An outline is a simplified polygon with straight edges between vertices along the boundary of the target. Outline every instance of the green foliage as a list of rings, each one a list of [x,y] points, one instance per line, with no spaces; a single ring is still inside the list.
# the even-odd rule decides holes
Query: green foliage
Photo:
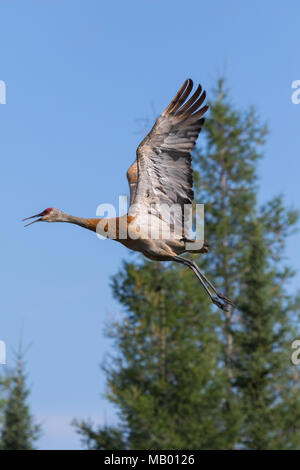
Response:
[[[34,443],[40,434],[40,425],[34,424],[27,402],[29,391],[26,386],[26,375],[24,370],[24,366],[21,353],[18,353],[16,368],[9,375],[6,380],[7,397],[6,398],[3,413],[3,422],[1,432],[0,446],[1,450],[30,450],[34,448]]]
[[[222,442],[222,428],[216,425],[214,417],[222,407],[222,373],[217,364],[220,346],[213,327],[217,319],[214,313],[205,308],[207,301],[192,274],[183,270],[164,268],[162,264],[147,262],[138,266],[131,264],[125,264],[122,276],[114,279],[113,289],[116,297],[127,308],[128,316],[121,325],[116,325],[111,333],[116,342],[117,351],[126,351],[125,357],[116,358],[114,369],[106,367],[111,392],[109,397],[118,407],[122,407],[122,418],[124,430],[128,429],[128,441],[131,448],[146,448],[165,449],[185,447],[192,448],[202,442],[203,448],[210,447],[212,442],[218,441]],[[135,292],[128,296],[128,280]],[[130,302],[126,305],[126,300],[129,296]],[[136,412],[143,409],[143,413]]]
[[[126,443],[124,440],[123,432],[119,429],[111,426],[100,427],[94,431],[93,426],[91,422],[81,422],[74,420],[72,424],[76,427],[78,432],[82,437],[82,441],[86,448],[90,450],[126,450]]]
[[[6,396],[6,392],[9,382],[8,378],[4,377],[5,376],[0,376],[0,431],[3,424],[3,416],[5,405],[7,401]],[[0,445],[0,450],[1,448],[1,443]]]
[[[239,352],[235,364],[235,380],[237,388],[241,394],[241,406],[244,418],[242,430],[242,443],[246,448],[255,449],[287,449],[299,448],[300,441],[298,424],[300,417],[299,382],[295,376],[295,367],[289,360],[289,347],[294,338],[292,324],[287,321],[287,315],[293,314],[293,306],[286,303],[285,296],[282,287],[282,283],[277,281],[278,273],[272,268],[268,259],[268,250],[263,236],[262,221],[255,221],[252,226],[247,241],[248,252],[247,259],[247,265],[252,268],[245,272],[240,297],[240,307],[242,314],[240,320],[240,329],[235,334],[235,341],[239,348]]]
[[[205,272],[221,286],[225,294],[237,302],[239,309],[222,312],[211,305],[191,271],[175,265],[142,261],[138,263],[126,263],[113,281],[113,293],[125,310],[123,319],[112,326],[109,333],[114,342],[114,353],[104,367],[108,383],[108,399],[118,407],[119,415],[118,433],[114,444],[112,429],[100,428],[95,432],[89,423],[80,423],[77,428],[90,448],[117,448],[118,443],[129,449],[173,449],[300,448],[300,433],[294,432],[300,404],[296,368],[290,364],[290,345],[293,338],[293,319],[298,313],[297,300],[286,294],[286,284],[293,273],[284,263],[284,250],[287,236],[293,232],[298,216],[296,211],[286,209],[280,195],[260,208],[257,203],[257,163],[262,155],[262,147],[267,131],[266,126],[261,126],[253,108],[243,113],[236,110],[230,102],[223,80],[219,80],[210,105],[210,114],[203,129],[204,144],[195,151],[194,158],[195,193],[197,201],[205,204],[205,237],[210,245],[210,252],[198,260]]]

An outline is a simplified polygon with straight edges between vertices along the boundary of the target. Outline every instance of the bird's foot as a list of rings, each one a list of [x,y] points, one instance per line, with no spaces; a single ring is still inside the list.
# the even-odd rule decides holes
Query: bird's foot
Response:
[[[213,303],[223,310],[225,311],[229,311],[229,305],[227,303],[216,296],[213,296],[211,299]]]
[[[234,303],[223,294],[221,292],[217,291],[216,293],[218,297],[224,301],[226,303],[234,307],[236,307]]]

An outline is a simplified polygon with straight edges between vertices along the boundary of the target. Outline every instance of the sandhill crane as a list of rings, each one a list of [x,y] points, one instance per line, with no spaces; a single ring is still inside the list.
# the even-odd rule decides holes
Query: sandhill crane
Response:
[[[176,213],[171,219],[167,208],[176,203],[181,208],[193,202],[193,171],[191,165],[191,153],[204,122],[203,116],[208,108],[207,104],[202,107],[206,94],[199,85],[191,96],[193,85],[192,79],[187,79],[174,98],[156,121],[153,128],[138,147],[136,160],[130,167],[127,173],[127,177],[130,189],[130,204],[128,212],[125,216],[114,218],[83,218],[70,215],[56,208],[47,208],[42,212],[26,219],[37,218],[25,226],[38,222],[66,222],[78,225],[93,231],[108,238],[115,239],[130,249],[140,252],[149,259],[159,261],[174,261],[183,264],[191,269],[197,277],[213,303],[223,310],[228,310],[233,304],[229,299],[219,292],[200,270],[196,263],[190,259],[179,256],[186,252],[193,253],[206,253],[209,247],[205,242],[201,249],[195,250],[186,249],[187,238],[183,229],[181,237],[174,237],[174,227],[178,224],[183,222],[184,215]],[[122,238],[120,235],[121,227],[123,231]],[[126,237],[123,236],[125,227]]]

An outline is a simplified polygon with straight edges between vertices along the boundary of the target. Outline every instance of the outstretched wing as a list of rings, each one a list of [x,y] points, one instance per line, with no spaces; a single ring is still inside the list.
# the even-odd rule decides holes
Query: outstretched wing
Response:
[[[201,107],[204,101],[206,94],[199,85],[193,95],[188,99],[193,87],[192,79],[187,79],[169,105],[157,120],[151,131],[141,143],[137,150],[137,159],[128,171],[128,178],[131,189],[131,205],[134,205],[134,212],[146,211],[153,214],[164,220],[164,207],[178,204],[182,207],[186,204],[191,204],[193,200],[193,173],[191,165],[191,153],[204,122],[203,116],[207,110],[208,106]]]

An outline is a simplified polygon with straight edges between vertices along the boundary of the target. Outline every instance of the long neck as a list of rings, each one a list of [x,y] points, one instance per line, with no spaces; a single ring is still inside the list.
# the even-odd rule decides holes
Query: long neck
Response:
[[[121,217],[113,218],[83,218],[70,215],[65,213],[61,221],[78,225],[92,231],[96,232],[103,237],[112,239],[117,240],[126,238],[127,232],[128,224],[132,221],[133,217],[126,215]]]
[[[63,218],[59,221],[75,224],[95,232],[97,228],[98,223],[102,222],[105,219],[95,218],[88,218],[78,217],[68,214],[64,213]]]

